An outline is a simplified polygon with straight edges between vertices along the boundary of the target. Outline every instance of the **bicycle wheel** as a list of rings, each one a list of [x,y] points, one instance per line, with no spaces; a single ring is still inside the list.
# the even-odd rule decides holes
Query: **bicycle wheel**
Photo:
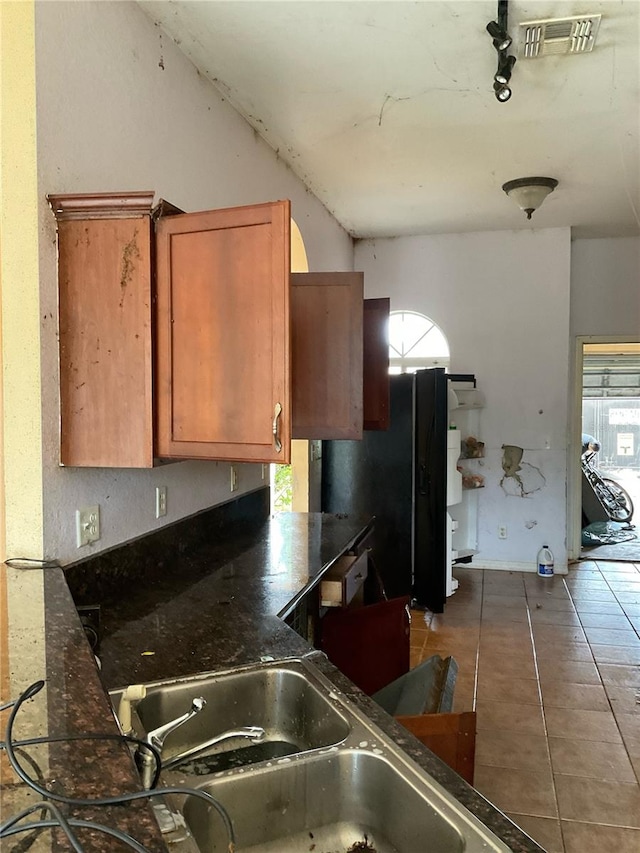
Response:
[[[606,488],[609,494],[602,495],[607,510],[612,520],[620,522],[629,522],[633,516],[634,510],[632,499],[624,489],[619,484],[612,480],[607,478],[602,478],[602,481]]]

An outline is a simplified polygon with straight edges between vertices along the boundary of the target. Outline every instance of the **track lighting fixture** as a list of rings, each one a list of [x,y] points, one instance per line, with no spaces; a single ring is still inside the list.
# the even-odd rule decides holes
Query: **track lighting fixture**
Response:
[[[486,27],[487,32],[491,35],[494,47],[498,53],[498,68],[494,77],[494,92],[498,101],[505,102],[510,99],[512,92],[508,85],[516,60],[516,56],[509,56],[506,51],[513,41],[507,32],[508,14],[508,0],[498,0],[498,13],[497,20],[489,22]]]
[[[527,219],[531,219],[533,212],[541,205],[544,200],[555,188],[558,184],[558,180],[547,177],[527,177],[506,182],[502,187],[503,191],[516,202],[521,209],[527,214]]]

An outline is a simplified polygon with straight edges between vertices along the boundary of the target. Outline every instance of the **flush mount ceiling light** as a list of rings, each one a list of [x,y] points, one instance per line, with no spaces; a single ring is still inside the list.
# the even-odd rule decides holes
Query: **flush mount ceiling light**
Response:
[[[502,185],[503,191],[516,202],[521,209],[527,214],[527,219],[531,219],[533,212],[542,204],[544,200],[555,188],[558,184],[558,180],[547,177],[527,177],[509,181]]]

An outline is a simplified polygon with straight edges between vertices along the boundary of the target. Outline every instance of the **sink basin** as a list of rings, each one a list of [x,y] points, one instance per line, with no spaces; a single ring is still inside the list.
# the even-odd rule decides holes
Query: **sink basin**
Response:
[[[235,828],[237,853],[296,853],[312,850],[336,853],[415,853],[419,851],[456,853],[507,849],[502,846],[493,847],[490,832],[483,838],[440,796],[436,785],[432,788],[408,768],[399,769],[382,756],[358,748],[296,759],[287,759],[243,773],[239,772],[220,776],[199,787],[218,799],[228,811]],[[226,853],[228,840],[221,818],[205,801],[192,798],[185,801],[183,815],[199,849],[208,853]]]
[[[341,743],[350,733],[350,725],[341,711],[314,682],[312,675],[294,660],[283,665],[269,665],[219,674],[146,685],[147,695],[137,705],[134,711],[145,734],[188,711],[194,698],[203,697],[207,703],[201,712],[165,738],[163,761],[170,764],[172,758],[225,731],[247,726],[258,726],[265,729],[265,737],[256,744],[238,738],[224,742],[210,749],[203,755],[188,759],[178,765],[182,773],[188,775],[204,775],[236,766],[258,762]]]

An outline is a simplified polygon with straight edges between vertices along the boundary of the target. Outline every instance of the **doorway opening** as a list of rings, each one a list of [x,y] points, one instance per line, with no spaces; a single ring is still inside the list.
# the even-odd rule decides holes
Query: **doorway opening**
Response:
[[[581,457],[579,451],[574,455],[594,466],[598,474],[593,481],[589,469],[582,464],[580,472],[580,558],[640,561],[640,540],[636,532],[633,506],[640,514],[640,341],[589,338],[579,341],[580,357],[580,396],[581,450],[589,438],[594,441],[587,446],[598,451]],[[618,496],[620,508],[616,509],[609,500],[610,492]],[[598,497],[602,480],[609,495]]]

